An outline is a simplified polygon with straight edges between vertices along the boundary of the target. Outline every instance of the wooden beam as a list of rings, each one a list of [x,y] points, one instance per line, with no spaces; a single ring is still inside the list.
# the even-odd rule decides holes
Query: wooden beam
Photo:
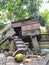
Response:
[[[35,35],[34,37],[30,36],[30,37],[32,41],[33,49],[35,50],[39,50],[39,45],[38,44],[37,37]]]

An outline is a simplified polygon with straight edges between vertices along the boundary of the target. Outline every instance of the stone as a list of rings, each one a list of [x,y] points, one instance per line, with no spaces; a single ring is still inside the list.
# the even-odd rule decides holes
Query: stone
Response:
[[[14,58],[12,56],[8,56],[6,62],[7,63],[14,62]]]
[[[4,54],[2,53],[0,53],[0,65],[6,65],[6,58]]]

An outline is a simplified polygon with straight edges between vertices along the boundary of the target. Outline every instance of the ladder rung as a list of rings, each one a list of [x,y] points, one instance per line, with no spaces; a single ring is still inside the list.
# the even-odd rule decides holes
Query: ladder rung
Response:
[[[26,48],[25,45],[17,45],[18,48]]]
[[[22,41],[15,41],[15,43],[25,43]]]
[[[23,50],[27,51],[27,48],[18,48],[18,50]]]
[[[22,41],[22,39],[13,39],[17,41]]]

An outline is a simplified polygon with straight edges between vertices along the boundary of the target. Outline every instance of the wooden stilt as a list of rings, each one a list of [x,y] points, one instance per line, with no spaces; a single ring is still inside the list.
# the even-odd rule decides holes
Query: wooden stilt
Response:
[[[39,50],[39,47],[38,42],[36,36],[33,37],[31,36],[30,35],[32,43],[34,51],[35,50]]]

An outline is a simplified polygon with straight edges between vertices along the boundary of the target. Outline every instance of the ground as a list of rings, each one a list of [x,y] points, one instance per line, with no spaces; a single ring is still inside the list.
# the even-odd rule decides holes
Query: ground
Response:
[[[23,63],[19,63],[15,62],[14,58],[11,56],[5,57],[4,53],[0,53],[0,65],[46,65],[46,63],[49,59],[49,55],[45,55],[47,56],[44,58],[40,56],[36,57],[38,56],[31,58],[32,61],[28,63],[22,62]]]

